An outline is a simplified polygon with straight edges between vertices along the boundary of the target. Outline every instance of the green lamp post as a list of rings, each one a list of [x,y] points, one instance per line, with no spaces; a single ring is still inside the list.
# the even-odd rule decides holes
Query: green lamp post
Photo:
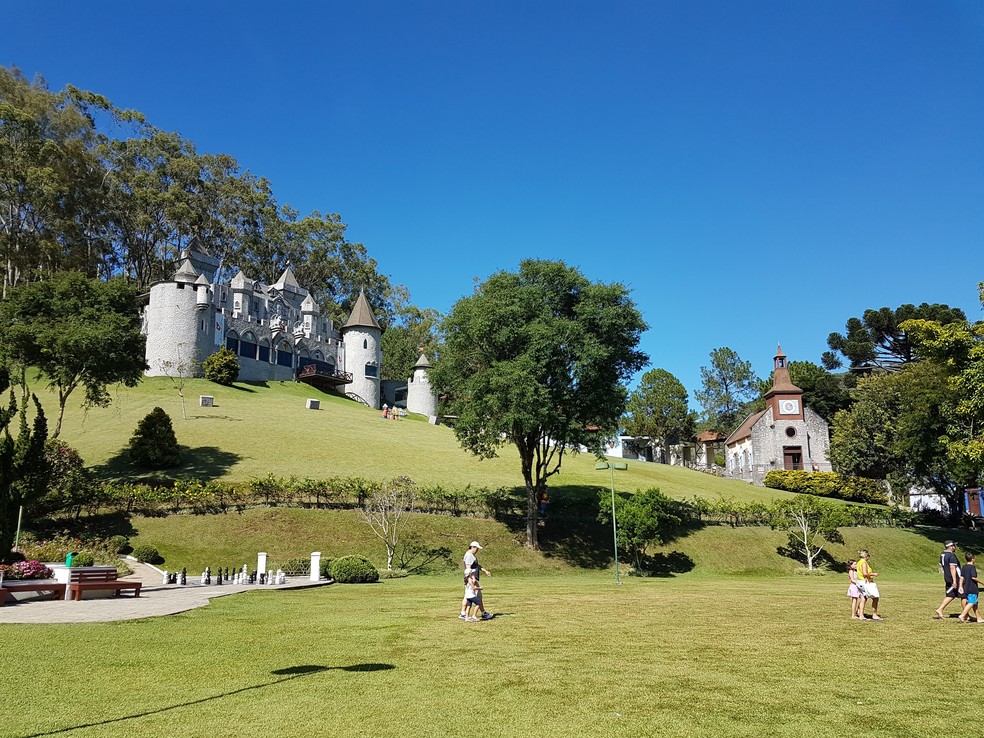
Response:
[[[611,478],[611,495],[613,538],[615,565],[615,582],[617,586],[621,584],[620,577],[618,556],[617,527],[615,503],[615,495],[614,470],[627,470],[628,466],[627,462],[615,462],[597,461],[595,468],[597,470],[610,470]]]

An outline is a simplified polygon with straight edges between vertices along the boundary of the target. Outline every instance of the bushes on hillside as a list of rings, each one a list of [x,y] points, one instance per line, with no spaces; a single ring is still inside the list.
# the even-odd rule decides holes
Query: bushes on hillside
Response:
[[[161,407],[155,407],[146,417],[141,420],[129,442],[130,457],[138,464],[148,468],[156,469],[176,466],[181,463],[176,438],[171,420],[167,413]]]
[[[217,352],[206,358],[203,363],[203,371],[205,379],[224,385],[231,385],[238,379],[240,367],[237,355],[225,346]]]
[[[834,472],[812,472],[801,470],[772,470],[765,475],[765,486],[792,492],[841,499],[856,502],[887,504],[888,498],[882,485],[875,480],[858,477],[845,476]]]
[[[144,544],[137,546],[133,549],[132,556],[139,562],[152,564],[161,560],[158,549],[151,545]]]

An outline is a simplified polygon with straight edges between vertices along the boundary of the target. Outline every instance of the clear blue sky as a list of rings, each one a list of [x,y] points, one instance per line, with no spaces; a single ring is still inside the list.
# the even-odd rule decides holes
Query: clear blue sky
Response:
[[[415,303],[445,312],[480,279],[529,257],[564,259],[594,280],[626,282],[650,326],[642,342],[654,366],[672,371],[693,394],[712,348],[730,346],[766,376],[778,340],[791,359],[819,361],[828,334],[867,308],[924,302],[946,302],[982,319],[976,288],[984,273],[984,3],[889,0],[837,2],[664,2],[425,2],[19,2],[0,0],[0,64],[43,75],[54,90],[68,83],[95,91],[193,140],[201,151],[227,153],[272,183],[277,199],[299,209],[341,213],[350,240],[362,242],[391,279],[408,287]]]

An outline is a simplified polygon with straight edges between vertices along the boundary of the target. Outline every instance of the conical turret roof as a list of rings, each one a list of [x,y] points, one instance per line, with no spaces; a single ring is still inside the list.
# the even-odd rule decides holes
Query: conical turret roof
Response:
[[[424,353],[421,354],[414,366],[415,369],[428,369],[432,367],[432,366]]]
[[[765,395],[766,399],[776,394],[803,394],[803,390],[792,383],[789,373],[785,354],[782,352],[781,344],[777,346],[777,352],[774,358],[774,363],[773,386]]]
[[[180,264],[174,276],[175,281],[194,283],[198,278],[200,274],[195,268],[189,259],[185,259]]]
[[[348,320],[342,329],[343,332],[348,329],[359,327],[369,327],[382,330],[374,315],[365,296],[364,291],[360,291],[360,294],[356,301]]]

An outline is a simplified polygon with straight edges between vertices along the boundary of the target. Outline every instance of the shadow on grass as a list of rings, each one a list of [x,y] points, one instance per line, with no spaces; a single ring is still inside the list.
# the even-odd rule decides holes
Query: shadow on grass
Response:
[[[129,538],[138,534],[128,515],[123,512],[114,512],[83,516],[78,519],[51,518],[39,521],[31,528],[32,532],[43,538],[49,538],[70,529],[72,535],[97,538],[107,538],[119,535]]]
[[[122,449],[103,464],[92,467],[93,474],[100,480],[108,480],[127,479],[139,482],[141,478],[162,479],[192,478],[206,481],[224,476],[231,467],[240,460],[243,456],[212,446],[204,446],[192,448],[181,446],[180,451],[182,462],[180,466],[164,470],[150,471],[133,463],[126,448]]]
[[[43,736],[57,735],[87,728],[110,725],[168,712],[179,709],[204,704],[231,696],[274,686],[315,674],[333,670],[352,672],[371,672],[395,669],[395,665],[378,663],[366,663],[334,667],[318,665],[301,665],[274,670],[270,674],[281,677],[270,681],[198,699],[110,719],[69,726],[55,730],[30,734],[23,738],[39,738]]]
[[[669,553],[658,553],[646,556],[642,562],[642,571],[645,576],[666,578],[692,571],[696,565],[692,558],[683,552],[674,551]]]

